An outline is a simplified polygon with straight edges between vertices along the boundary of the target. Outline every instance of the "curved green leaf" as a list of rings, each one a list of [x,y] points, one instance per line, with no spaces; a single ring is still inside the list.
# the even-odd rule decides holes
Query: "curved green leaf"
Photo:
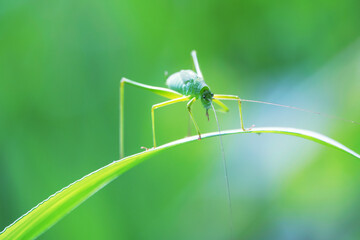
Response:
[[[116,178],[121,174],[155,153],[182,144],[191,142],[197,140],[199,136],[192,136],[165,144],[154,149],[150,149],[147,151],[132,155],[111,163],[95,171],[72,183],[68,186],[60,190],[43,201],[22,216],[9,226],[4,229],[0,234],[0,239],[31,239],[40,235],[64,216],[92,195]],[[245,133],[274,133],[291,135],[311,140],[329,146],[333,147],[348,153],[360,159],[360,155],[336,141],[323,135],[311,131],[291,128],[269,127],[264,128],[254,128],[245,132],[240,129],[224,131],[219,134],[218,132],[203,134],[202,137],[204,139],[221,135],[225,135]]]

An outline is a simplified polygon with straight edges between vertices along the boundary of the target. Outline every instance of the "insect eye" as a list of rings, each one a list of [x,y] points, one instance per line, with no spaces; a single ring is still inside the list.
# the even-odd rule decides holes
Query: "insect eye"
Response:
[[[206,97],[205,95],[202,96],[204,100]]]

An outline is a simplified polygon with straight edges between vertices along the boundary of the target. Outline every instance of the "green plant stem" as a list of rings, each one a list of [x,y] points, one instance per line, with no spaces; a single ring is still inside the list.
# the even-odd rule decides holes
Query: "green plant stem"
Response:
[[[3,230],[0,234],[0,239],[30,239],[35,238],[44,232],[64,216],[79,205],[88,198],[127,170],[136,165],[155,153],[182,144],[199,140],[197,135],[191,137],[183,138],[143,152],[132,155],[111,163],[87,175],[55,193],[40,203]],[[266,133],[272,133],[292,135],[314,141],[340,150],[348,153],[360,159],[360,155],[343,145],[332,139],[320,134],[311,131],[291,128],[271,127],[265,128],[256,128],[246,131],[239,129],[203,134],[202,137],[204,139],[221,135],[225,135],[249,133],[255,133],[259,134]]]

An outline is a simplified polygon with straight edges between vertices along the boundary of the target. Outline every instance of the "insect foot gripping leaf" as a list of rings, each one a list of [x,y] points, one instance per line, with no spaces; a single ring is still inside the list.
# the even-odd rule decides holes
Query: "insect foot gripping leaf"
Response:
[[[30,239],[35,238],[44,232],[72,210],[124,172],[156,153],[184,143],[188,143],[198,140],[198,135],[181,139],[165,144],[156,148],[152,148],[147,151],[132,155],[111,163],[89,174],[65,187],[52,195],[27,212],[13,223],[4,229],[0,234],[0,239]],[[323,135],[311,131],[292,128],[268,127],[264,128],[255,128],[245,131],[241,129],[230,130],[219,132],[208,133],[202,135],[202,139],[223,135],[253,133],[273,133],[291,135],[314,141],[338,149],[358,158],[360,158],[359,154],[336,141]]]

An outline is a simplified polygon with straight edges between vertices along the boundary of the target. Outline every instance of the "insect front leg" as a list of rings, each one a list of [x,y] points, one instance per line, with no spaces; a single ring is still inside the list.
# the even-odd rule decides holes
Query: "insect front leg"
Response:
[[[238,101],[239,109],[240,121],[241,129],[244,131],[246,131],[244,127],[243,120],[241,105],[241,100],[238,96],[232,95],[220,95],[216,94],[212,97],[215,99],[222,100],[234,100]]]
[[[196,99],[194,96],[187,104],[187,108],[189,112],[191,118],[193,122],[198,133],[199,137],[198,139],[200,140],[201,138],[201,134],[198,126],[192,114],[191,110],[191,106],[196,100]]]
[[[223,103],[219,100],[218,99],[214,99],[214,98],[212,99],[213,103],[215,103],[220,107],[222,112],[227,113],[225,112],[229,112],[229,108]]]

